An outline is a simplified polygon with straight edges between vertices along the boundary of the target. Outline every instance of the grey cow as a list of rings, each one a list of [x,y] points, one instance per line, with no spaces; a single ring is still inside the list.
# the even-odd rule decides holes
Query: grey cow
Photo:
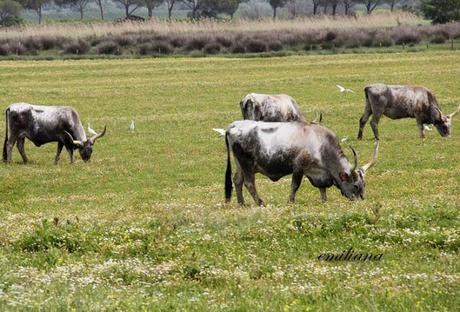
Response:
[[[283,94],[273,95],[250,93],[243,98],[240,102],[240,106],[243,117],[245,119],[260,121],[280,122],[301,121],[305,121],[302,113],[298,105],[294,99],[288,95]]]
[[[73,162],[73,153],[74,149],[78,149],[81,157],[84,161],[90,160],[93,146],[97,139],[105,135],[106,128],[101,132],[88,139],[82,125],[78,114],[72,107],[62,106],[45,106],[33,105],[25,103],[17,103],[9,106],[6,110],[6,132],[3,150],[3,158],[4,162],[10,162],[13,147],[15,142],[25,164],[28,160],[24,149],[25,137],[38,146],[51,142],[58,142],[57,151],[55,159],[56,165],[63,147],[65,146],[70,156],[70,161]]]
[[[445,116],[441,111],[435,97],[431,91],[423,87],[418,87],[395,85],[373,84],[365,87],[364,90],[366,101],[364,112],[359,122],[359,126],[358,139],[362,139],[363,129],[370,116],[372,115],[372,119],[370,123],[376,140],[379,140],[378,124],[382,114],[392,119],[409,118],[415,118],[422,138],[425,138],[425,125],[432,124],[436,127],[442,137],[450,136],[450,132],[452,119],[460,110],[460,104],[456,112]]]
[[[326,189],[334,185],[341,190],[342,194],[352,200],[359,198],[363,198],[365,185],[364,178],[365,172],[377,161],[378,147],[378,142],[376,142],[373,160],[362,167],[358,167],[358,159],[353,149],[354,161],[351,165],[343,153],[335,135],[328,129],[318,124],[299,122],[261,122],[246,120],[233,122],[225,132],[225,137],[227,149],[227,167],[225,177],[225,195],[227,203],[231,200],[232,186],[230,153],[233,152],[237,168],[233,179],[239,204],[244,205],[242,188],[244,184],[257,204],[264,205],[257,192],[255,184],[255,174],[259,172],[275,181],[287,175],[292,174],[291,194],[288,201],[294,202],[296,193],[304,176],[308,178],[312,185],[319,188],[322,200],[327,201]]]

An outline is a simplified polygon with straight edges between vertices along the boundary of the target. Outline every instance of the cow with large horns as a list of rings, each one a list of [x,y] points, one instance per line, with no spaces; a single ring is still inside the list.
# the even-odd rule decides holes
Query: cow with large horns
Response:
[[[277,181],[284,176],[292,174],[291,191],[289,201],[294,203],[296,194],[304,175],[308,178],[312,185],[319,188],[322,200],[327,201],[326,189],[334,185],[341,190],[342,194],[351,200],[363,198],[365,186],[364,176],[367,170],[376,163],[378,152],[378,141],[376,141],[373,160],[364,166],[359,167],[356,153],[353,149],[354,161],[351,165],[344,154],[334,133],[323,126],[315,123],[293,122],[261,122],[245,120],[233,122],[225,132],[222,128],[218,132],[225,135],[227,151],[227,166],[225,178],[225,197],[227,202],[231,200],[232,186],[230,155],[232,151],[237,168],[233,180],[239,204],[244,205],[242,188],[244,184],[257,204],[264,205],[257,192],[255,184],[255,174],[260,173],[268,177],[273,181]]]
[[[78,114],[72,107],[60,106],[47,106],[33,105],[25,103],[17,103],[9,106],[6,110],[6,132],[3,150],[3,158],[4,162],[10,162],[13,147],[15,142],[25,164],[28,160],[24,149],[25,137],[38,146],[51,142],[58,142],[57,151],[55,158],[56,165],[64,145],[70,156],[70,160],[73,164],[73,153],[74,149],[78,149],[81,157],[85,162],[90,160],[94,143],[106,133],[106,126],[100,134],[95,133],[91,138],[87,138]]]
[[[250,93],[243,98],[240,102],[240,106],[243,117],[243,119],[246,119],[258,121],[277,122],[306,121],[305,120],[302,113],[298,105],[294,99],[288,95],[283,94],[273,95]]]
[[[442,113],[435,97],[431,91],[423,87],[416,87],[395,85],[373,84],[365,87],[364,90],[366,101],[364,112],[359,122],[359,126],[358,139],[362,139],[363,129],[369,118],[372,114],[372,119],[370,123],[376,140],[379,140],[378,124],[382,115],[386,116],[392,119],[409,118],[415,118],[418,126],[421,138],[425,138],[425,133],[426,125],[433,124],[439,132],[441,136],[446,137],[450,136],[452,119],[460,110],[460,104],[455,112],[445,115]]]

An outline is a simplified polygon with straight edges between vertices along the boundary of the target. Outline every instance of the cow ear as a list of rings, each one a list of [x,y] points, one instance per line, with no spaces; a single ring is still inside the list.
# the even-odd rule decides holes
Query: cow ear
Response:
[[[340,172],[339,175],[340,180],[343,182],[348,182],[350,177],[347,173],[343,172]]]

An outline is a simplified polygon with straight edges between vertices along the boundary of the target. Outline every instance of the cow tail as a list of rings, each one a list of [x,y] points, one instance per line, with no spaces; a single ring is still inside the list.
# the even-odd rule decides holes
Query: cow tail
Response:
[[[5,112],[5,125],[6,123],[5,137],[3,149],[3,161],[7,161],[7,143],[8,139],[9,121],[8,123],[9,117],[9,108],[7,108]]]
[[[227,203],[231,200],[232,188],[233,187],[232,182],[231,176],[232,174],[231,165],[230,152],[230,148],[228,140],[228,133],[226,133],[225,138],[226,147],[227,151],[227,166],[225,176],[225,198]]]
[[[366,106],[370,106],[369,93],[368,95],[369,91],[369,87],[365,87],[364,90],[366,102]]]

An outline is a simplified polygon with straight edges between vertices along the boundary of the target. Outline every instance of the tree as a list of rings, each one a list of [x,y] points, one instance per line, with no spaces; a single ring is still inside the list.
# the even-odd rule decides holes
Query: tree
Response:
[[[289,0],[269,0],[269,2],[273,10],[273,19],[276,19],[277,13],[277,9],[280,8],[284,7],[288,1]]]
[[[426,17],[432,20],[433,23],[438,24],[446,23],[454,21],[460,21],[460,0],[425,0],[422,4],[422,11],[425,16]]]
[[[0,0],[0,26],[11,26],[17,24],[19,24],[20,19],[19,18],[22,8],[20,4],[15,1],[11,0]]]
[[[80,20],[83,20],[84,15],[84,11],[85,11],[87,6],[90,1],[91,0],[55,0],[55,3],[60,6],[66,5],[69,6],[73,9],[77,10],[80,14]]]
[[[390,5],[390,9],[392,13],[394,10],[395,5],[397,1],[395,0],[387,0],[389,5]]]
[[[154,8],[155,8],[159,6],[163,3],[163,0],[143,0],[148,11],[148,16],[151,18],[153,16],[153,12]]]
[[[168,18],[171,22],[172,13],[172,9],[173,10],[175,3],[176,5],[177,0],[167,0],[165,1],[167,6],[168,12]]]
[[[313,6],[313,15],[317,15],[318,14],[318,10],[320,6],[321,2],[321,0],[312,0]]]
[[[347,15],[349,14],[351,9],[355,4],[356,3],[355,0],[342,0],[344,8],[344,12],[346,16]]]
[[[103,4],[103,0],[95,0],[96,5],[99,7],[101,19],[104,20],[104,13]]]
[[[232,18],[233,18],[234,14],[237,10],[241,2],[246,1],[244,0],[213,0],[218,4],[217,9],[218,13],[223,13],[228,15]]]
[[[145,2],[142,0],[113,0],[115,3],[123,8],[125,12],[125,17],[127,18],[131,16],[137,9],[143,6],[145,6]]]
[[[46,4],[50,2],[50,0],[20,0],[19,3],[26,9],[32,10],[36,12],[38,16],[38,21],[40,25],[42,21],[42,12],[43,8]]]
[[[380,4],[381,0],[364,0],[364,3],[366,8],[367,14],[371,14],[378,5]]]
[[[197,14],[202,4],[202,0],[181,0],[192,12],[191,16],[193,20],[197,18]]]

